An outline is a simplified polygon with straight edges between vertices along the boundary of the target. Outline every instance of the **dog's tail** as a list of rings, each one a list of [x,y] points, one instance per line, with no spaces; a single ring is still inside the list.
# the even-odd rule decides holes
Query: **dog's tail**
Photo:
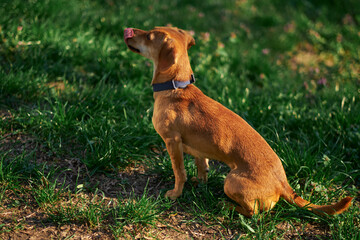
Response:
[[[282,196],[286,201],[290,203],[309,210],[320,216],[328,215],[332,215],[339,214],[343,212],[349,208],[351,204],[353,198],[351,197],[347,197],[336,203],[331,205],[317,205],[313,204],[308,201],[305,200],[296,194],[294,190],[287,184],[286,183],[287,186]]]

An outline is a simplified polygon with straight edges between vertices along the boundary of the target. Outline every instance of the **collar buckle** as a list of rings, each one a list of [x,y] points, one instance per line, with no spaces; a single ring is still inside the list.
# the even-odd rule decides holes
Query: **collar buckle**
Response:
[[[173,88],[173,89],[177,89],[178,87],[176,84],[175,80],[171,80],[171,81]]]

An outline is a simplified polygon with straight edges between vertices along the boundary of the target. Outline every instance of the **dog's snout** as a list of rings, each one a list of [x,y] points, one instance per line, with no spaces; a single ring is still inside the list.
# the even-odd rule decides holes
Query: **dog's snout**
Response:
[[[127,39],[134,37],[134,30],[131,28],[126,28],[124,31],[124,39],[126,43]]]

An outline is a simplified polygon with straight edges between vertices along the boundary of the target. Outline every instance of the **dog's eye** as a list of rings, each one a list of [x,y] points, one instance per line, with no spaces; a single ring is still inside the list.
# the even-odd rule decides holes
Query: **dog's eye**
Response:
[[[151,37],[149,32],[146,36],[147,40],[151,40]]]

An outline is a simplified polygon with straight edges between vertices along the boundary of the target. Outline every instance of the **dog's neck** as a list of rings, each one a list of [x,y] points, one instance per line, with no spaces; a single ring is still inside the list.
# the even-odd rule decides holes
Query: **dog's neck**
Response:
[[[189,59],[186,52],[185,56],[180,56],[176,59],[175,63],[168,68],[164,70],[160,71],[158,67],[158,62],[154,60],[154,69],[152,83],[150,84],[155,84],[162,83],[173,80],[178,81],[187,81],[191,79],[191,74],[192,76],[193,72],[191,68]]]

